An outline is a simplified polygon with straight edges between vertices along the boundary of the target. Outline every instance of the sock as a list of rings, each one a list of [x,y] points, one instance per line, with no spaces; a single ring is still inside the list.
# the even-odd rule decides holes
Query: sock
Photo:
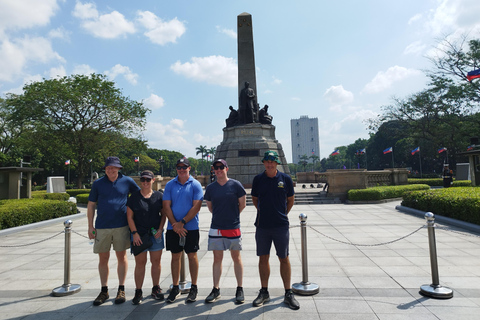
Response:
[[[197,285],[192,284],[191,287],[192,288],[197,288]]]
[[[102,286],[101,291],[102,292],[108,292],[108,286]]]
[[[264,291],[268,292],[268,287],[262,287],[261,289]]]
[[[123,285],[119,285],[119,286],[118,290],[125,291],[125,286]]]

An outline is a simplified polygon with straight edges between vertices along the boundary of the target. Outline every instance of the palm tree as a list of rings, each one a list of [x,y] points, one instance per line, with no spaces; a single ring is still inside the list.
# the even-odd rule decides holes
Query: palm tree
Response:
[[[302,161],[298,162],[304,166],[304,172],[306,172],[306,165],[307,167],[309,157],[305,154],[301,156],[300,155],[300,160]]]
[[[216,147],[211,147],[211,148],[207,150],[207,153],[212,156],[211,160],[213,160],[213,158],[215,155],[216,151]]]
[[[315,169],[315,163],[319,161],[320,160],[319,156],[313,155],[312,155],[308,158],[312,159],[313,165],[312,171],[316,170]]]
[[[203,176],[203,160],[207,153],[207,147],[205,146],[200,145],[200,146],[196,148],[197,152],[196,150],[196,155],[201,154],[202,164],[202,172],[201,172]]]

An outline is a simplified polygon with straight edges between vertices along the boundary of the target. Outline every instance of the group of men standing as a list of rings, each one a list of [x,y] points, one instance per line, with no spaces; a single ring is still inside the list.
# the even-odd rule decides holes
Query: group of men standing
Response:
[[[185,302],[196,302],[198,291],[197,283],[199,267],[197,253],[199,246],[199,212],[204,198],[212,215],[208,239],[208,250],[213,252],[213,289],[205,299],[205,303],[213,303],[221,297],[219,284],[222,272],[222,263],[224,251],[229,250],[233,261],[237,286],[235,294],[235,303],[240,304],[245,302],[243,287],[243,265],[240,252],[242,248],[242,236],[240,226],[240,214],[246,205],[246,192],[241,183],[228,177],[228,163],[222,159],[215,160],[212,165],[217,180],[207,186],[204,195],[201,184],[190,175],[191,167],[187,158],[179,159],[176,164],[177,176],[166,184],[162,199],[158,200],[158,195],[151,190],[154,178],[151,172],[141,172],[141,188],[130,178],[123,175],[118,171],[122,168],[118,157],[108,157],[104,167],[106,175],[93,183],[87,209],[89,239],[95,239],[94,252],[99,255],[99,270],[102,290],[93,305],[100,305],[108,299],[108,262],[112,243],[117,257],[118,265],[117,269],[119,284],[115,303],[125,303],[125,282],[128,264],[126,250],[130,247],[133,253],[136,246],[140,246],[148,240],[151,228],[151,240],[162,244],[152,245],[136,255],[135,281],[137,286],[133,303],[138,304],[143,298],[141,288],[145,271],[146,254],[149,250],[152,263],[153,298],[160,300],[165,299],[158,283],[160,266],[153,266],[158,262],[156,251],[163,249],[163,225],[166,217],[168,223],[165,238],[167,251],[171,251],[171,271],[173,284],[166,300],[170,304],[181,294],[179,284],[182,252],[187,254],[192,285]],[[269,258],[272,242],[280,262],[280,273],[285,290],[284,303],[292,309],[296,310],[300,308],[291,288],[291,268],[289,258],[289,222],[288,215],[294,203],[294,191],[292,178],[276,169],[280,161],[276,151],[266,151],[262,160],[266,171],[254,177],[251,193],[253,203],[257,209],[255,237],[261,288],[257,297],[253,302],[253,306],[258,307],[269,301],[268,283],[270,275]],[[97,216],[94,224],[95,206]],[[128,194],[132,195],[127,203]],[[137,203],[131,199],[139,199]]]

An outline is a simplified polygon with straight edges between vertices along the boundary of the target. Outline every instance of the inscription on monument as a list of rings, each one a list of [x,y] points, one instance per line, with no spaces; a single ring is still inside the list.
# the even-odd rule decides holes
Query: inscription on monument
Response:
[[[240,132],[241,135],[253,135],[254,133],[254,131],[249,129],[242,129]]]
[[[259,150],[255,149],[256,150],[238,150],[238,157],[258,157],[259,155]]]

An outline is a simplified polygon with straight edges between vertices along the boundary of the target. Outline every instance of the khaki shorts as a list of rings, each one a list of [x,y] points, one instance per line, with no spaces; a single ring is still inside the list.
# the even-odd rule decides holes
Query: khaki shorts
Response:
[[[112,244],[115,251],[124,251],[130,248],[130,231],[128,226],[123,227],[106,229],[96,229],[96,235],[95,242],[93,250],[94,253],[100,253],[109,252]]]

